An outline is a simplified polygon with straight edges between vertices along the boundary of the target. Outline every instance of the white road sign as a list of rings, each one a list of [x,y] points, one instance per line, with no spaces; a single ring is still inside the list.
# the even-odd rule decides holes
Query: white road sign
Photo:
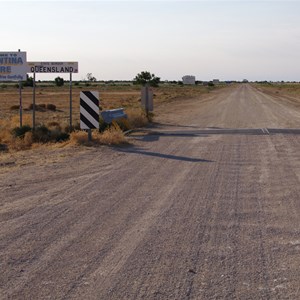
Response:
[[[17,81],[26,80],[27,67],[26,56],[26,52],[0,52],[0,81]]]
[[[27,62],[28,68],[27,72],[30,73],[78,73],[78,62]]]

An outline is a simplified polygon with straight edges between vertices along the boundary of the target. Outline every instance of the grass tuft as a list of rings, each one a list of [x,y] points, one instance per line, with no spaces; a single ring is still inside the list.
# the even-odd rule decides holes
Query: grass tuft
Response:
[[[101,134],[97,134],[99,135],[99,140],[101,144],[110,145],[116,145],[127,144],[128,142],[123,132],[120,127],[116,124],[113,124],[111,127],[106,130]]]
[[[70,134],[70,139],[69,144],[78,145],[83,145],[87,146],[96,145],[117,145],[126,144],[128,143],[126,138],[123,132],[117,124],[115,123],[104,131],[105,132],[100,132],[97,130],[92,131],[92,140],[90,143],[88,140],[88,133],[84,131],[75,131]]]
[[[128,117],[129,127],[128,129],[138,128],[146,126],[148,124],[148,120],[144,111],[139,108],[133,109],[135,108],[133,108],[125,110]]]

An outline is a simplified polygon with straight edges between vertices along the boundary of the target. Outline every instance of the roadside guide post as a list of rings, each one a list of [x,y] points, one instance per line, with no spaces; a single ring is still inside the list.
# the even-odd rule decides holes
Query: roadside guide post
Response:
[[[142,86],[141,97],[141,104],[144,109],[145,109],[146,113],[147,119],[149,119],[149,112],[152,111],[153,111],[153,91],[149,88],[149,84],[147,83],[143,88]]]
[[[97,91],[81,91],[80,94],[80,128],[83,130],[87,130],[88,134],[88,141],[90,142],[92,139],[92,134],[91,129],[99,129],[99,92]]]

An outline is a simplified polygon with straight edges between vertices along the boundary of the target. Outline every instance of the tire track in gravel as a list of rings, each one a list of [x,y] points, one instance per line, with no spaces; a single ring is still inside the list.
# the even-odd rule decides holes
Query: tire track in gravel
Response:
[[[300,243],[299,198],[300,168],[299,135],[267,134],[263,135],[239,134],[213,135],[208,134],[196,136],[188,133],[189,128],[185,127],[186,135],[155,134],[137,138],[132,147],[113,149],[88,151],[57,166],[28,166],[1,176],[0,192],[5,199],[1,200],[0,231],[1,235],[0,270],[0,298],[7,299],[232,299],[298,299],[300,295],[299,285],[300,277]],[[263,96],[256,98],[255,90],[244,85],[219,94],[212,96],[211,101],[194,102],[190,112],[185,112],[169,119],[195,130],[195,126],[206,123],[214,125],[239,127],[245,124],[253,126],[271,123],[275,126],[297,124],[297,119],[288,121],[290,114],[278,115],[279,107]],[[183,129],[169,124],[175,132]],[[262,112],[255,122],[255,116],[258,111]],[[11,181],[14,187],[8,187]]]
[[[87,211],[87,215],[90,214],[88,220],[88,227],[83,226],[81,221],[74,224],[79,228],[70,229],[71,234],[76,232],[75,236],[71,235],[72,241],[76,239],[80,236],[80,233],[89,234],[93,231],[93,228],[98,227],[113,215],[113,211],[116,211],[120,217],[120,211],[122,211],[122,205],[117,205],[114,207],[114,202],[110,204],[110,199],[112,200],[118,198],[116,194],[122,193],[123,186],[121,190],[117,191],[107,198],[107,195],[105,195],[106,199],[107,211],[103,213],[103,207],[97,208],[97,211],[105,218],[101,221],[99,220],[101,219],[89,210]],[[56,243],[56,245],[52,250],[52,247],[46,248],[49,246],[39,250],[46,253],[43,255],[44,259],[40,259],[36,261],[37,269],[34,269],[32,261],[31,264],[30,269],[28,269],[28,273],[32,274],[39,273],[43,270],[39,269],[41,265],[49,267],[47,262],[54,258],[54,254],[55,252],[63,254],[64,247],[70,243],[69,238],[69,233],[64,231],[59,233],[59,237],[54,240],[49,240],[49,245]],[[149,174],[149,172],[152,172],[151,167],[150,168],[144,165],[140,172],[135,171],[138,169],[139,162],[135,160],[132,160],[134,173],[132,177],[130,175],[132,174],[127,174],[128,178],[125,182],[124,189],[125,191],[128,190],[128,185],[132,186],[136,185],[137,189],[144,184],[145,185],[147,183],[140,183],[144,180],[140,173],[144,173]],[[159,159],[155,160],[151,159],[147,159],[150,164],[152,163],[154,169],[158,169],[164,168],[164,164],[168,164],[168,160]],[[25,283],[29,281],[34,281],[34,275],[26,279],[24,278],[20,279],[21,285],[15,285],[14,290],[16,291],[22,289],[24,294],[24,292],[26,289]],[[170,147],[170,154],[174,153],[178,153],[178,148],[172,149],[173,146],[171,144],[163,150],[168,152]],[[109,232],[114,229],[117,224],[111,224],[110,228],[103,228]],[[117,181],[124,181],[125,175],[121,173],[117,179]],[[151,202],[151,198],[147,199],[143,199],[142,204],[147,204]],[[123,231],[118,228],[119,232],[118,231],[116,237],[120,237],[122,235]],[[69,228],[72,224],[68,224],[69,220],[65,220],[65,215],[63,221]],[[51,231],[46,234],[46,236],[52,236],[59,232],[51,233]],[[137,200],[142,200],[143,196],[141,194]],[[126,197],[127,191],[120,197]],[[133,220],[136,218],[135,214],[131,216]],[[124,200],[119,198],[118,201],[120,203]],[[17,294],[10,291],[11,294],[16,296]],[[137,211],[136,213],[142,213],[142,211]],[[133,222],[125,219],[126,222]],[[96,229],[95,234],[99,234]],[[74,219],[75,215],[72,215],[73,220]],[[115,223],[119,220],[115,219]],[[130,212],[129,208],[126,210]],[[131,194],[132,190],[128,193]],[[129,218],[130,215],[125,217]],[[165,169],[167,173],[167,168],[165,168]],[[137,181],[135,185],[134,181]],[[92,199],[93,202],[96,199]],[[134,202],[131,204],[134,205]],[[45,231],[45,228],[42,230]]]
[[[85,292],[81,288],[82,294],[74,296],[74,299],[80,299],[83,294],[89,294],[88,295],[89,299],[99,299],[99,297],[106,299],[111,299],[109,298],[118,299],[122,294],[122,299],[138,299],[144,295],[139,295],[135,296],[130,293],[131,286],[121,286],[127,282],[132,284],[134,282],[138,280],[143,280],[142,274],[130,274],[131,267],[136,268],[143,266],[140,272],[151,269],[150,265],[145,266],[142,264],[133,264],[132,259],[139,261],[142,260],[143,255],[137,255],[140,248],[146,252],[148,248],[147,244],[148,244],[147,240],[145,246],[145,239],[151,238],[158,239],[157,235],[155,234],[157,226],[165,220],[169,220],[168,213],[169,210],[173,210],[173,206],[177,206],[176,199],[180,194],[182,187],[186,185],[182,182],[190,178],[191,169],[188,169],[188,172],[185,172],[184,177],[180,180],[182,180],[181,184],[174,182],[172,185],[172,190],[170,194],[165,194],[161,197],[168,203],[166,208],[162,210],[160,214],[155,223],[152,222],[152,224],[147,232],[147,234],[144,238],[143,243],[140,244],[132,254],[127,257],[127,261],[122,267],[125,269],[129,268],[129,272],[126,272],[126,276],[122,271],[122,268],[118,274],[115,274],[116,278],[122,277],[123,281],[122,283],[117,280],[111,280],[110,283],[111,288],[108,291],[108,286],[103,285],[103,281],[100,281],[98,285],[94,283],[92,288],[89,289],[93,292]],[[190,203],[186,201],[184,207],[181,207],[183,214],[185,210],[188,214],[193,210],[190,210],[188,204]],[[120,294],[115,295],[111,295],[114,291],[114,286],[116,286]],[[164,239],[170,240],[171,235],[164,235]],[[160,279],[155,278],[155,282],[159,284],[160,283]],[[127,281],[124,281],[123,275],[127,277]],[[207,165],[203,165],[203,168],[207,169]],[[199,149],[198,151],[195,147],[196,153],[199,153]],[[201,155],[201,157],[206,157],[206,155]],[[140,226],[142,226],[143,222],[140,222]],[[115,282],[113,286],[111,286],[112,282]],[[162,224],[159,228],[164,227]],[[177,219],[180,225],[180,220]],[[186,215],[184,219],[188,218]],[[124,287],[125,291],[121,288]],[[196,167],[192,167],[193,170]],[[134,276],[132,279],[131,275]],[[202,164],[199,165],[202,167]],[[128,295],[126,298],[126,294]]]

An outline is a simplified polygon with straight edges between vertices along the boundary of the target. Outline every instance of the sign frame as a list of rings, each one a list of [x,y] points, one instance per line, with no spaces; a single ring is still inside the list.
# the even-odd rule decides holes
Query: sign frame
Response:
[[[71,62],[55,61],[57,62],[51,61],[44,61],[40,62],[27,62],[27,72],[30,73],[78,73],[78,62]]]
[[[1,51],[0,54],[0,81],[21,81],[26,80],[27,70],[27,52],[23,51]]]

